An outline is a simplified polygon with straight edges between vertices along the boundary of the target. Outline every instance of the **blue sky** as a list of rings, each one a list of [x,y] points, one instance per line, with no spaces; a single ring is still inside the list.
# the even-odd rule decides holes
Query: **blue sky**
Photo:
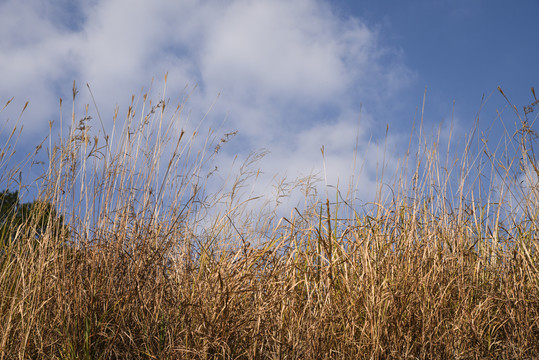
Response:
[[[25,140],[19,145],[21,154],[30,151],[48,130],[48,121],[59,119],[59,97],[69,103],[73,79],[77,82],[80,93],[76,106],[79,111],[91,100],[85,84],[89,82],[106,126],[110,126],[115,106],[125,115],[132,94],[139,95],[142,88],[148,89],[154,77],[153,93],[157,100],[162,92],[164,74],[168,73],[166,96],[173,104],[196,86],[186,106],[191,119],[200,119],[215,102],[204,125],[224,133],[237,130],[239,134],[220,154],[221,169],[230,169],[236,154],[243,159],[252,151],[266,149],[271,152],[258,163],[265,174],[255,191],[264,193],[281,175],[293,179],[315,173],[325,175],[329,184],[346,184],[353,172],[353,152],[358,138],[358,162],[362,164],[361,177],[354,185],[360,197],[372,195],[376,188],[376,169],[384,154],[389,171],[394,170],[405,152],[417,108],[421,107],[424,91],[427,86],[425,125],[429,131],[444,122],[442,137],[448,137],[451,118],[454,122],[453,137],[463,138],[472,125],[484,94],[489,98],[480,115],[480,131],[487,131],[495,119],[497,110],[507,113],[505,101],[495,89],[500,85],[518,108],[533,101],[529,87],[539,85],[538,1],[459,0],[365,1],[276,0],[138,1],[107,0],[71,1],[5,0],[0,3],[0,103],[16,98],[0,116],[2,121],[16,119],[26,100],[31,102],[23,117]],[[501,126],[493,126],[493,137],[500,136]],[[320,149],[323,145],[325,150],[325,171]],[[64,108],[64,117],[69,118],[70,105]],[[226,170],[221,170],[220,179],[227,178]],[[386,126],[390,136],[385,140]]]
[[[389,2],[368,0],[364,1],[350,1],[338,0],[334,2],[343,14],[356,14],[373,27],[379,27],[382,40],[386,45],[402,49],[405,57],[404,63],[417,74],[417,78],[413,85],[420,86],[428,86],[429,97],[432,101],[449,104],[452,100],[456,100],[456,110],[463,116],[468,116],[478,109],[482,94],[488,95],[499,86],[517,102],[530,100],[530,88],[539,80],[539,71],[536,65],[539,58],[539,46],[533,39],[539,31],[536,12],[539,8],[539,0],[510,2],[495,0],[491,1],[471,0],[446,1],[442,0],[395,1]]]

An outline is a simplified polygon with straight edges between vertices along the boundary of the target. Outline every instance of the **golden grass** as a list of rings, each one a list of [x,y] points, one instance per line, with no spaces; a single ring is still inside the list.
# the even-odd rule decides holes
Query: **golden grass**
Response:
[[[153,104],[144,95],[140,115],[134,102],[123,125],[107,136],[93,137],[87,115],[77,122],[73,109],[71,132],[48,146],[49,163],[39,182],[39,201],[53,204],[65,221],[65,226],[50,218],[44,230],[31,220],[10,230],[10,241],[4,236],[0,261],[0,359],[33,358],[60,359],[349,359],[358,358],[381,359],[475,359],[490,358],[519,359],[539,357],[538,192],[532,113],[538,102],[532,103],[520,120],[520,131],[494,148],[486,141],[472,152],[472,136],[461,153],[452,160],[448,153],[444,160],[436,144],[420,138],[423,148],[396,177],[387,198],[381,191],[377,202],[354,208],[352,199],[305,199],[306,206],[285,218],[271,218],[272,209],[260,208],[251,211],[236,191],[209,194],[203,170],[227,139],[209,141],[197,152],[197,134],[177,130],[182,108],[180,104],[167,121],[164,101]],[[19,167],[8,166],[9,151],[4,150],[0,159],[6,185]],[[245,172],[231,187],[238,191],[250,172]],[[8,137],[4,149],[10,149],[16,137]],[[221,203],[224,210],[207,211]]]

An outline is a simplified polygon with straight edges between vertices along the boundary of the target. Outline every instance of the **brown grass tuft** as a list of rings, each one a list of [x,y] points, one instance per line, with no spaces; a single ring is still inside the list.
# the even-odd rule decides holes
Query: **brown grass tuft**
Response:
[[[197,133],[180,130],[181,104],[167,121],[166,101],[150,102],[145,94],[140,115],[134,102],[124,123],[110,134],[93,135],[88,114],[78,121],[73,110],[71,132],[49,148],[49,166],[42,176],[34,214],[47,216],[30,216],[22,223],[14,221],[2,236],[0,262],[0,359],[107,359],[132,358],[155,359],[388,359],[478,359],[489,358],[518,359],[539,357],[538,192],[533,121],[529,119],[537,102],[526,108],[518,130],[494,148],[484,139],[474,153],[471,137],[458,157],[440,154],[437,137],[429,144],[422,138],[423,151],[416,153],[415,168],[403,168],[396,178],[387,197],[381,186],[379,202],[353,208],[353,199],[306,199],[306,208],[294,210],[288,218],[271,218],[272,209],[250,210],[236,192],[209,194],[204,169],[231,135],[207,140],[205,147],[197,151]],[[16,129],[8,137],[0,158],[5,185],[18,173],[9,161]],[[252,173],[245,171],[231,187],[237,191]]]

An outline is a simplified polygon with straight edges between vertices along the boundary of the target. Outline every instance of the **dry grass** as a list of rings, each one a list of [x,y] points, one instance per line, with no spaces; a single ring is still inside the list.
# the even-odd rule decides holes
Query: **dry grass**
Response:
[[[177,132],[182,105],[166,120],[165,102],[151,103],[144,95],[141,114],[136,114],[137,104],[131,107],[122,129],[105,136],[93,137],[87,116],[78,122],[73,111],[71,132],[49,146],[49,164],[40,180],[39,201],[52,203],[65,220],[66,228],[52,218],[44,229],[31,220],[11,230],[10,241],[4,236],[0,261],[0,358],[95,359],[327,359],[428,359],[539,358],[538,189],[531,116],[537,101],[526,110],[518,134],[509,134],[499,148],[483,141],[474,153],[471,136],[462,152],[452,160],[448,153],[444,159],[434,141],[421,140],[422,149],[396,177],[387,198],[381,190],[378,202],[357,208],[351,199],[306,199],[306,206],[285,218],[271,218],[272,209],[250,209],[236,191],[251,174],[247,170],[231,185],[235,191],[209,194],[203,170],[227,139],[209,141],[198,153],[196,133]],[[8,167],[9,150],[0,159],[5,184],[16,167]],[[11,136],[3,149],[9,149],[16,138]],[[221,204],[222,211],[207,209]]]

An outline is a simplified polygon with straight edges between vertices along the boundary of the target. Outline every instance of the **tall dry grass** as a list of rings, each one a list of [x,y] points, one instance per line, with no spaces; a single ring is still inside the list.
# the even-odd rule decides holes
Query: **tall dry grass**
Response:
[[[64,222],[51,217],[44,228],[30,218],[3,238],[0,260],[0,359],[98,359],[133,358],[156,359],[335,359],[368,358],[372,359],[493,358],[518,359],[539,357],[538,192],[533,109],[537,110],[537,100],[520,115],[519,131],[493,146],[485,140],[473,149],[477,137],[470,137],[457,157],[438,149],[438,136],[428,141],[421,135],[422,150],[412,154],[390,185],[380,185],[379,201],[356,208],[352,198],[306,199],[305,208],[295,209],[288,217],[272,217],[272,209],[247,207],[249,201],[236,194],[251,173],[247,170],[231,184],[232,191],[208,192],[206,166],[228,139],[211,138],[197,151],[197,132],[180,131],[183,105],[168,113],[166,101],[152,102],[144,95],[141,104],[133,102],[124,121],[114,118],[114,130],[94,137],[90,126],[101,126],[85,114],[79,121],[73,109],[69,133],[48,144],[48,166],[39,180],[39,203],[54,205]],[[12,153],[4,150],[0,159],[5,183],[17,173],[7,160]],[[15,138],[8,137],[4,149],[11,149]]]

